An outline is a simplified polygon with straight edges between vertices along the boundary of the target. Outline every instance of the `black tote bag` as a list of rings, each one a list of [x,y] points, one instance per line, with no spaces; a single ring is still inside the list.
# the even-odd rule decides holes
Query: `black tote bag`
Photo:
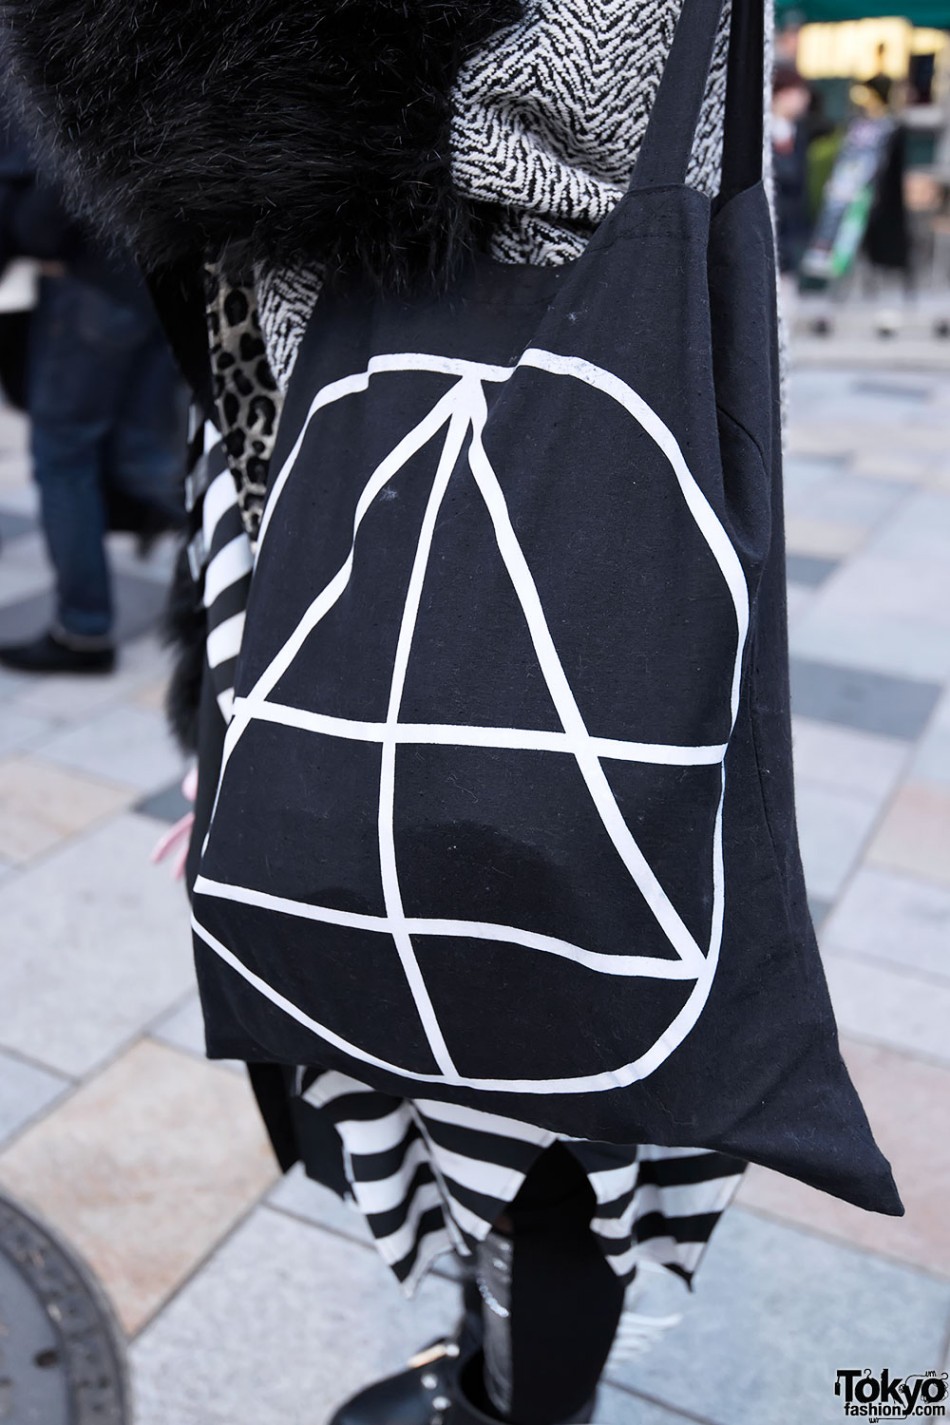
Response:
[[[479,257],[446,294],[401,302],[353,286],[322,296],[296,362],[275,452],[218,794],[193,896],[196,954],[211,1056],[339,1068],[392,1094],[454,1100],[582,1139],[708,1147],[770,1165],[872,1210],[900,1213],[897,1192],[843,1064],[806,900],[795,830],[788,693],[773,233],[762,180],[762,0],[737,3],[731,38],[722,194],[714,204],[684,183],[722,0],[687,0],[629,192],[574,264],[560,268],[507,267]]]

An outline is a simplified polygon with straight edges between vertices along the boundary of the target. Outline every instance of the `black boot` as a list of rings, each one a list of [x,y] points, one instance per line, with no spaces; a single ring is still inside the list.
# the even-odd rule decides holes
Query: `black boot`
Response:
[[[473,1278],[466,1278],[463,1290],[464,1311],[455,1334],[423,1349],[410,1362],[405,1371],[371,1385],[342,1406],[332,1418],[329,1425],[431,1425],[445,1416],[457,1391],[459,1369],[480,1349],[482,1332],[480,1294]]]
[[[460,1342],[443,1341],[420,1353],[407,1371],[370,1386],[342,1407],[334,1416],[329,1425],[499,1425],[499,1417],[491,1411],[484,1394],[481,1350],[470,1351],[466,1360]],[[591,1425],[595,1403],[593,1399],[582,1411],[557,1425]]]
[[[483,1359],[480,1350],[460,1368],[448,1398],[445,1402],[445,1409],[434,1413],[426,1425],[498,1425],[499,1417],[492,1410],[486,1396],[483,1381]],[[592,1399],[580,1412],[558,1421],[558,1425],[591,1425],[596,1402]]]
[[[114,647],[106,640],[78,640],[74,643],[50,631],[27,643],[0,648],[0,664],[16,671],[55,674],[68,673],[91,674],[107,674],[113,671],[116,659]]]

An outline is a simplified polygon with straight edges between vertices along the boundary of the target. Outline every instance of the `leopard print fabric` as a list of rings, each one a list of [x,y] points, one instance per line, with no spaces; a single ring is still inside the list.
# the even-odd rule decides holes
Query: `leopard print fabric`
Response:
[[[282,398],[269,363],[262,333],[253,283],[238,285],[225,277],[218,263],[206,265],[206,307],[214,397],[226,457],[236,484],[241,517],[250,539],[255,541],[259,529],[270,458],[273,450]]]

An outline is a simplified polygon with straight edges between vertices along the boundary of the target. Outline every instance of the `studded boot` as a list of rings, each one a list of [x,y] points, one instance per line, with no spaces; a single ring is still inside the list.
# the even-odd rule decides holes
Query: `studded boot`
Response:
[[[450,1387],[449,1397],[444,1401],[445,1409],[434,1413],[427,1425],[498,1425],[499,1417],[493,1413],[487,1413],[490,1409],[486,1403],[483,1381],[483,1358],[480,1351],[475,1353],[459,1370]],[[583,1410],[559,1422],[558,1425],[591,1425],[595,1403],[592,1399]]]
[[[457,1381],[460,1370],[480,1349],[482,1334],[481,1297],[473,1277],[466,1277],[463,1289],[463,1314],[454,1333],[425,1347],[412,1358],[404,1371],[369,1386],[339,1408],[328,1425],[435,1425],[446,1418],[457,1392]]]

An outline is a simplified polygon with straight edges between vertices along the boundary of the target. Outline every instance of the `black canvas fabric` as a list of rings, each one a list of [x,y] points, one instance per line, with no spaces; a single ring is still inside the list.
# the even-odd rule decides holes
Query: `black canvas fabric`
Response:
[[[843,1064],[807,905],[795,829],[790,740],[773,236],[761,175],[762,13],[756,0],[735,7],[721,197],[715,204],[683,183],[718,19],[720,0],[687,0],[630,191],[575,263],[561,268],[508,267],[477,258],[446,294],[396,301],[354,285],[322,296],[297,361],[275,450],[218,794],[194,892],[196,950],[211,1055],[339,1068],[388,1093],[456,1101],[582,1139],[706,1147],[771,1166],[872,1210],[899,1214],[902,1205]]]

